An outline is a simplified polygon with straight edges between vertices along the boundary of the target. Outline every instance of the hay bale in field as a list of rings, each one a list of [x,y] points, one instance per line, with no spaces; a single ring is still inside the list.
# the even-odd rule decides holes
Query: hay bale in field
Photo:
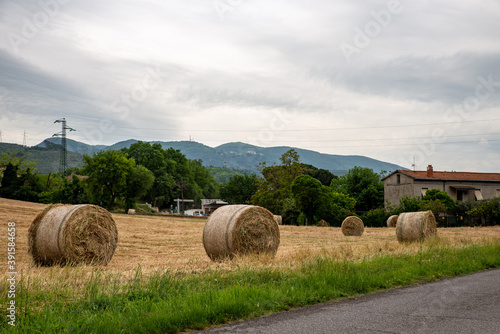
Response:
[[[359,217],[355,216],[348,216],[350,217],[345,218],[341,226],[342,233],[346,236],[361,236],[364,232],[364,226],[363,222]]]
[[[129,209],[128,211],[128,215],[135,215],[136,214],[136,210],[134,209]]]
[[[318,228],[319,227],[328,227],[330,226],[328,222],[322,219],[317,223]]]
[[[427,238],[433,236],[437,233],[435,217],[431,211],[427,211],[423,212],[409,212],[400,214],[397,221],[396,230],[397,240],[400,242],[411,242],[422,241]]]
[[[282,216],[280,215],[273,215],[278,225],[282,225]]]
[[[276,254],[280,240],[280,234],[278,225],[271,212],[264,208],[258,206],[244,205],[227,205],[219,208],[212,213],[207,222],[204,228],[203,235],[203,244],[207,254],[212,260],[243,254],[258,254],[265,253],[273,256]]]
[[[387,227],[396,227],[396,224],[398,219],[398,215],[391,215],[387,220]]]
[[[28,235],[29,251],[36,265],[73,264],[83,263],[87,264],[106,265],[111,259],[117,246],[118,236],[116,225],[110,213],[101,207],[93,205],[50,205],[34,219],[29,228]]]

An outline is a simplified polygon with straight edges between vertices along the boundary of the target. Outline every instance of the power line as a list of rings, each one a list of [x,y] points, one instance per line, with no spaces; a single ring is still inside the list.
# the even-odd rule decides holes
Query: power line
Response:
[[[281,132],[292,132],[323,131],[355,130],[377,129],[394,128],[416,127],[425,126],[434,126],[439,125],[439,126],[455,124],[471,123],[482,122],[487,122],[500,121],[500,118],[498,119],[473,120],[467,121],[463,120],[454,122],[429,123],[417,124],[390,125],[380,126],[356,127],[352,127],[322,128],[306,129],[302,128],[298,129],[289,129],[275,130]],[[192,129],[180,130],[177,128],[160,128],[138,127],[122,127],[114,127],[117,129],[132,129],[137,130],[160,131],[180,131],[187,132],[185,131],[194,132],[235,132],[239,133],[244,132],[254,132],[262,130],[260,129],[255,129],[251,130],[245,129],[202,129],[198,128]]]
[[[375,141],[381,141],[404,140],[429,139],[437,138],[438,137],[432,136],[424,136],[420,137],[404,137],[382,138],[373,138],[351,139],[332,139],[310,140],[294,140],[282,139],[278,141],[285,141],[293,143],[303,143],[326,142],[352,142]],[[462,137],[477,136],[481,136],[500,135],[500,133],[482,133],[478,134],[474,134],[452,135],[447,135],[439,136],[438,138],[447,138]],[[203,141],[210,142],[218,142],[228,140],[226,139],[210,139]]]
[[[418,143],[408,143],[404,144],[392,144],[370,145],[352,145],[344,146],[346,145],[338,146],[322,146],[314,147],[310,146],[308,147],[309,149],[316,148],[326,148],[324,147],[333,148],[352,148],[354,147],[359,148],[380,147],[404,146],[414,146],[420,144]],[[475,140],[473,141],[465,141],[443,142],[433,142],[432,144],[438,146],[438,145],[457,144],[462,144],[479,143],[479,141]],[[500,141],[500,139],[491,139],[493,140],[488,140],[488,142],[496,142]],[[432,143],[421,143],[424,144],[430,144]]]
[[[59,133],[54,134],[53,137],[61,137],[61,145],[60,164],[60,168],[59,168],[61,175],[65,175],[65,174],[67,167],[67,147],[66,134],[66,130],[72,131],[76,131],[75,129],[71,128],[66,125],[66,120],[67,119],[64,118],[54,121],[54,123],[62,123],[62,131]]]

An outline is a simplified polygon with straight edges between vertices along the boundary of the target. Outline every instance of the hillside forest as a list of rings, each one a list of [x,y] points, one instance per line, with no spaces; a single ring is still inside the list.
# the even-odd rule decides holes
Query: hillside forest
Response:
[[[424,197],[402,198],[396,207],[384,205],[384,187],[381,179],[386,173],[377,173],[367,167],[355,167],[339,177],[328,170],[302,163],[296,150],[291,149],[281,155],[280,162],[268,166],[264,161],[258,165],[259,174],[225,168],[204,167],[201,160],[188,159],[181,151],[173,148],[164,149],[160,144],[140,141],[119,150],[103,150],[92,155],[84,154],[82,168],[69,168],[64,175],[60,173],[38,173],[36,164],[28,161],[23,153],[2,154],[0,161],[0,197],[34,202],[74,204],[87,203],[99,205],[115,212],[125,212],[133,208],[142,213],[148,213],[145,203],[171,213],[175,198],[195,200],[193,206],[198,207],[202,198],[221,199],[231,204],[250,204],[265,207],[273,213],[282,216],[283,224],[298,225],[315,225],[319,223],[331,226],[340,226],[344,218],[350,215],[359,215],[367,226],[384,226],[389,215],[410,211],[431,210],[438,219],[440,215],[453,215],[463,224],[495,224],[500,219],[500,198],[482,201],[456,202],[444,192],[435,189],[427,191]]]

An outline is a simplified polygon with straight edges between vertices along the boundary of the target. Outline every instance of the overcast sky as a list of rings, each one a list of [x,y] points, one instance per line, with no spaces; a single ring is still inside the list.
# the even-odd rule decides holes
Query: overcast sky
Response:
[[[69,138],[91,144],[110,144],[127,139],[172,141],[193,140],[212,147],[228,142],[239,141],[261,146],[292,146],[331,154],[362,155],[412,168],[413,159],[420,171],[430,164],[437,170],[500,172],[500,0],[371,1],[304,0],[187,0],[141,1],[51,0],[29,1],[0,0],[0,127],[2,141],[22,144],[25,130],[27,145],[32,146],[60,131],[60,125],[52,122],[63,117],[76,132],[70,132]]]

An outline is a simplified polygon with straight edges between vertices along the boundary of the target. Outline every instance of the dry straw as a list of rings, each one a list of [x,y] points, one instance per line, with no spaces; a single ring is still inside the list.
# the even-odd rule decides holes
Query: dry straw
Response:
[[[272,213],[266,209],[258,206],[244,205],[227,205],[217,209],[209,218],[204,228],[203,235],[203,244],[207,254],[212,260],[220,259],[237,255],[250,254],[267,254],[273,257],[276,253],[280,242],[280,234],[278,225]]]
[[[400,242],[413,242],[422,241],[427,238],[434,236],[437,232],[435,218],[432,211],[427,211],[423,212],[415,212],[401,213],[398,218],[396,229],[397,240]]]
[[[328,227],[330,226],[328,222],[322,219],[317,223],[318,228],[319,227]]]
[[[274,217],[278,225],[282,225],[282,216],[280,215],[274,215]]]
[[[28,233],[29,251],[36,265],[73,264],[83,263],[87,264],[106,265],[111,259],[117,246],[118,236],[116,225],[110,213],[101,207],[93,205],[53,205],[48,207],[35,218],[31,224]]]
[[[398,219],[398,215],[391,215],[387,220],[387,227],[396,227],[396,224]]]
[[[341,226],[342,233],[346,236],[361,236],[364,232],[364,226],[363,222],[359,217],[355,216],[348,216],[350,217],[345,218]]]

